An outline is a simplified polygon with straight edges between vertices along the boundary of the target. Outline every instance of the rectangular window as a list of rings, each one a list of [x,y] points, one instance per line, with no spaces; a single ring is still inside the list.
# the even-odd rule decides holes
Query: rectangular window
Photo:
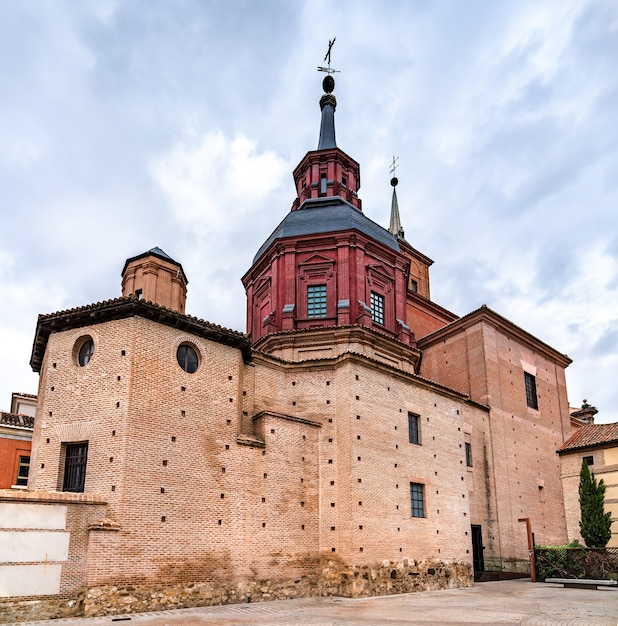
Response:
[[[412,279],[410,281],[410,290],[413,292],[418,292],[418,283],[416,280]]]
[[[371,291],[371,316],[373,321],[379,324],[384,325],[384,296]]]
[[[322,174],[320,178],[320,194],[318,194],[322,196],[326,195],[327,189],[327,179],[325,174]]]
[[[24,456],[20,455],[19,460],[17,476],[15,485],[20,486],[26,486],[28,478],[30,461],[30,456]]]
[[[307,315],[311,318],[316,318],[325,317],[327,313],[326,285],[313,285],[308,286],[307,299]]]
[[[415,444],[420,444],[420,432],[419,428],[420,420],[420,416],[412,413],[408,413],[409,442]]]
[[[66,444],[66,450],[64,472],[63,491],[74,492],[84,492],[87,460],[88,448],[88,442],[81,442],[83,443]]]
[[[538,410],[538,404],[536,386],[536,380],[534,375],[524,371],[525,385],[527,406],[534,409]]]
[[[588,465],[586,466],[590,466],[594,464],[594,457],[592,456],[587,456],[583,457],[583,462],[584,462]]]
[[[424,493],[424,485],[417,483],[410,483],[411,505],[411,513],[412,517],[425,518]]]
[[[466,464],[467,467],[472,467],[473,465],[472,458],[472,454],[471,443],[467,442],[465,442],[465,446]]]

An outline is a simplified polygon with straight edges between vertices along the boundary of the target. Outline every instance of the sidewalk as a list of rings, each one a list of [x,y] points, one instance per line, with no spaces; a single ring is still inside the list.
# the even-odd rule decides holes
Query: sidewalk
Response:
[[[205,626],[380,626],[437,626],[447,624],[470,626],[480,624],[530,626],[616,626],[618,622],[618,589],[583,590],[562,588],[559,584],[531,583],[527,579],[497,582],[479,583],[473,588],[355,599],[337,598],[315,598],[175,610],[100,618],[81,618],[21,623],[30,625],[61,626],[158,626],[188,625]]]

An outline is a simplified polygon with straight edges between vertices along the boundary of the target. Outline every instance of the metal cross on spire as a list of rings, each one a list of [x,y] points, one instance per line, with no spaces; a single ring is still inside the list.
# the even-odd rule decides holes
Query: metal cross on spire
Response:
[[[328,67],[318,66],[317,71],[325,72],[329,75],[336,72],[341,72],[331,68],[331,51],[336,39],[334,36],[333,40],[329,40],[328,49],[323,61],[328,62]]]
[[[397,162],[399,159],[398,155],[396,158],[393,154],[393,160],[391,165],[389,171],[393,176],[394,178],[396,175],[396,168],[399,166]]]

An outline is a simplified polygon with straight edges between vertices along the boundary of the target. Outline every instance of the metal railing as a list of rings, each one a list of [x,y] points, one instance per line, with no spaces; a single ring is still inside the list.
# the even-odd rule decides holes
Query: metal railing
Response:
[[[618,579],[618,548],[606,548],[602,549],[581,547],[563,546],[535,546],[536,571],[538,580],[542,581],[548,578],[555,577],[559,578]]]

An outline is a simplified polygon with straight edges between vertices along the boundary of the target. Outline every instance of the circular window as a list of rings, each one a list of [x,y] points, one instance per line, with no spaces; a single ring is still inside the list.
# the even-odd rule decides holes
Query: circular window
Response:
[[[94,343],[91,337],[86,337],[78,351],[77,359],[79,366],[83,367],[88,364],[92,357],[94,352]]]
[[[178,363],[183,370],[188,373],[193,373],[198,369],[199,363],[198,355],[195,349],[189,344],[183,343],[178,347],[177,354],[177,359]]]

